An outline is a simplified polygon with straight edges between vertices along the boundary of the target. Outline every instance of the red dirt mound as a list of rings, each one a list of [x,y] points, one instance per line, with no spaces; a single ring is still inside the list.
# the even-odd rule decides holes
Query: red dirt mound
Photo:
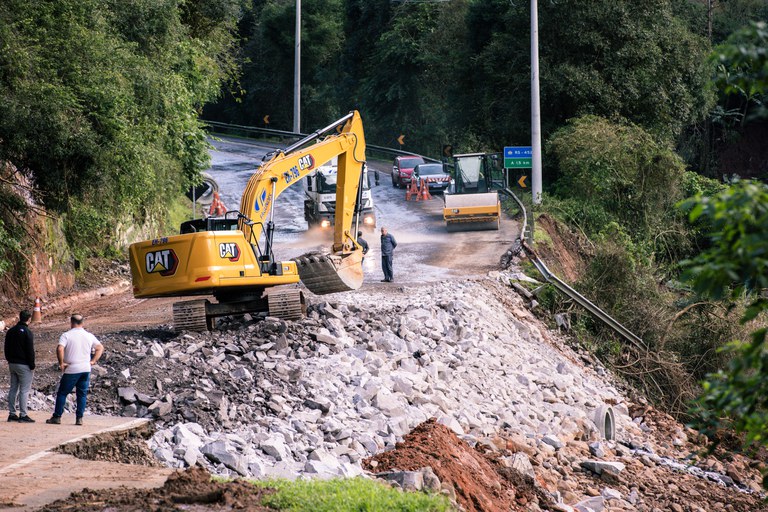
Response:
[[[415,427],[394,450],[378,454],[365,460],[363,465],[368,471],[377,472],[396,470],[411,471],[430,466],[443,484],[451,484],[455,490],[458,503],[469,512],[492,512],[523,511],[527,509],[521,505],[536,499],[531,488],[517,487],[498,470],[494,462],[459,439],[453,431],[437,422],[433,418]],[[376,461],[375,467],[370,462]]]
[[[204,468],[194,467],[185,471],[172,474],[167,480],[163,487],[151,490],[126,488],[99,490],[84,490],[73,494],[65,500],[59,500],[40,509],[44,512],[78,511],[91,512],[108,510],[112,512],[145,511],[159,512],[174,511],[226,511],[235,510],[266,511],[273,510],[260,505],[262,495],[273,491],[258,488],[244,481],[216,482],[211,480],[211,476]]]

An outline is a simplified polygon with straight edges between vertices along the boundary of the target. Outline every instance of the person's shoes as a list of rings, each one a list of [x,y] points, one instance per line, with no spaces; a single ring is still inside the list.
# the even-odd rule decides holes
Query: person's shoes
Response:
[[[61,424],[61,417],[53,416],[45,421],[48,424]]]
[[[83,418],[81,417],[77,417],[76,420],[75,425],[83,426]]]
[[[19,421],[19,417],[15,414],[9,414],[7,421],[10,422]]]
[[[20,416],[17,421],[21,423],[33,423],[36,421],[27,415],[23,415],[25,416]]]
[[[386,279],[382,279],[381,282],[388,282],[388,280]]]

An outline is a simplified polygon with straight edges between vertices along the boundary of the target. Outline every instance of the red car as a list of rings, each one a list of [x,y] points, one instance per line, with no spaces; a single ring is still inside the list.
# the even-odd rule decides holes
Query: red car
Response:
[[[421,157],[413,155],[405,155],[401,156],[397,156],[394,161],[391,177],[392,177],[392,185],[395,187],[402,187],[405,185],[410,183],[414,167],[425,162]]]

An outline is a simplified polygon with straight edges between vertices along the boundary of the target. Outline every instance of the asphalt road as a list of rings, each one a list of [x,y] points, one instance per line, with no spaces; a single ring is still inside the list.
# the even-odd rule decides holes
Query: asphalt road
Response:
[[[481,274],[497,267],[500,257],[513,242],[519,230],[517,223],[504,216],[500,231],[482,231],[447,233],[442,216],[443,200],[439,194],[430,201],[405,201],[405,190],[392,187],[390,176],[391,163],[370,161],[369,167],[380,170],[380,184],[372,188],[378,227],[385,226],[398,242],[394,260],[395,281],[401,283],[413,283],[433,281],[451,277],[464,277]],[[271,148],[239,139],[222,138],[211,141],[215,149],[211,151],[212,165],[208,172],[219,184],[221,197],[228,209],[237,209],[247,181],[262,158]],[[309,230],[303,216],[303,189],[298,183],[284,192],[275,203],[275,254],[278,259],[285,260],[330,244],[332,240],[331,229],[314,228]],[[378,283],[381,276],[378,230],[364,230],[364,237],[372,248],[364,263],[368,283]]]

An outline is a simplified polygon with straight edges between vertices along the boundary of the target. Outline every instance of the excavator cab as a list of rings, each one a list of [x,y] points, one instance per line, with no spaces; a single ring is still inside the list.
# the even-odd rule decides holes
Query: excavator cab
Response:
[[[180,234],[187,234],[204,231],[226,231],[237,230],[237,226],[238,222],[237,218],[219,218],[209,217],[205,218],[195,219],[183,222],[180,227]]]

